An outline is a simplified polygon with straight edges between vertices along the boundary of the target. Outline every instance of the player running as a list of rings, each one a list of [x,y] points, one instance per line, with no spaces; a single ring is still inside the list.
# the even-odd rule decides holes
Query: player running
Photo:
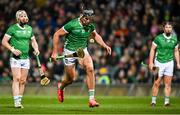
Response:
[[[78,61],[78,62],[85,70],[87,74],[87,83],[89,91],[89,107],[95,107],[99,106],[99,104],[95,99],[94,95],[95,93],[95,80],[93,64],[92,58],[88,52],[87,47],[89,37],[92,35],[97,43],[104,48],[105,48],[109,55],[110,53],[111,55],[111,48],[105,44],[101,36],[96,32],[95,27],[92,22],[93,22],[94,15],[94,11],[91,9],[87,9],[89,10],[83,10],[83,14],[78,18],[72,20],[66,24],[54,34],[53,39],[53,52],[51,57],[52,57],[55,61],[58,54],[59,37],[65,36],[64,53],[65,54],[69,54],[74,53],[77,49],[82,48],[83,48],[85,53],[85,57],[81,59],[70,58],[66,58],[63,60],[65,65],[65,79],[60,83],[58,83],[58,88],[57,92],[58,94],[58,98],[60,102],[63,102],[64,98],[64,88],[70,84],[74,81],[76,75],[75,68],[75,62]]]
[[[152,100],[151,105],[154,106],[156,105],[156,98],[158,94],[159,87],[162,79],[164,80],[165,87],[164,91],[165,95],[165,99],[164,104],[165,106],[169,106],[170,104],[170,98],[169,100],[171,89],[171,83],[173,75],[174,65],[174,57],[175,59],[177,64],[177,68],[180,69],[179,53],[178,49],[178,45],[177,36],[171,31],[173,30],[172,23],[168,22],[165,22],[163,26],[164,32],[164,33],[158,35],[154,40],[152,44],[150,52],[149,67],[152,70],[154,66],[158,67],[159,69],[158,73],[158,77],[155,81],[152,88]],[[155,55],[155,51],[156,53],[156,58]],[[155,61],[154,59],[155,56]]]
[[[31,41],[31,44],[34,50],[35,54],[35,55],[39,55],[38,45],[34,36],[32,29],[32,27],[28,25],[27,24],[29,20],[27,14],[24,10],[18,10],[16,13],[16,17],[17,23],[10,26],[4,36],[2,41],[2,45],[6,47],[10,52],[11,50],[10,64],[12,72],[13,78],[12,89],[14,101],[14,107],[17,108],[23,108],[23,106],[21,102],[23,95],[25,87],[26,79],[27,79],[28,71],[30,67],[30,62],[28,53],[29,51],[29,44]]]

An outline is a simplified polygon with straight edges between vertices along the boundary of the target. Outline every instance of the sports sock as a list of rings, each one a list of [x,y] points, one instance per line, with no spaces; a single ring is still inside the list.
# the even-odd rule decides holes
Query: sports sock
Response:
[[[94,95],[95,91],[94,89],[90,89],[89,92],[89,100],[90,100],[94,99]]]
[[[62,81],[59,88],[61,89],[59,90],[64,90],[64,86],[62,85]]]
[[[19,96],[19,101],[21,102],[22,101],[22,97],[24,96],[20,95]]]
[[[170,99],[168,98],[170,97],[165,96],[164,104],[168,104]]]
[[[15,103],[19,102],[19,95],[15,96],[13,96],[14,100],[14,104]]]
[[[156,96],[152,96],[152,103],[155,103],[156,105]]]

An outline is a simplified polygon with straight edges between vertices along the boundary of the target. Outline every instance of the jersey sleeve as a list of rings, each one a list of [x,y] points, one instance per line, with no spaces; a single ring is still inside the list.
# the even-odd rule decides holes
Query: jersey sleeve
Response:
[[[91,28],[93,33],[94,30],[95,32],[95,24],[92,24]]]
[[[34,33],[32,29],[31,35],[31,39],[35,38],[34,37]]]
[[[11,27],[9,27],[5,34],[6,37],[7,35],[8,39],[9,37],[10,39],[13,34],[13,28]]]
[[[176,35],[175,37],[175,48],[178,48],[179,44],[177,37]]]
[[[160,45],[159,44],[159,42],[158,37],[155,37],[154,41],[153,39],[153,44],[156,46]]]
[[[73,27],[72,25],[74,24],[70,21],[71,22],[69,22],[63,26],[64,31],[67,33],[69,33]]]

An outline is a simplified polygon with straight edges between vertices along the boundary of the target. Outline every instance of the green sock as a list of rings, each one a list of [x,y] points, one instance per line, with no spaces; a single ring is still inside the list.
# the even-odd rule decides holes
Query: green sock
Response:
[[[61,81],[60,90],[64,90],[65,87],[63,83]]]
[[[61,84],[60,89],[60,90],[64,90],[64,88]]]

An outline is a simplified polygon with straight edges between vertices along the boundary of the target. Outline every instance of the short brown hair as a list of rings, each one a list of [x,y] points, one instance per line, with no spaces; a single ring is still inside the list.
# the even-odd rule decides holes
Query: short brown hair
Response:
[[[165,25],[171,25],[173,28],[173,22],[168,21],[164,21],[163,23],[163,27],[165,27]]]

